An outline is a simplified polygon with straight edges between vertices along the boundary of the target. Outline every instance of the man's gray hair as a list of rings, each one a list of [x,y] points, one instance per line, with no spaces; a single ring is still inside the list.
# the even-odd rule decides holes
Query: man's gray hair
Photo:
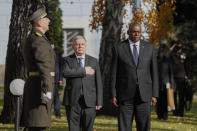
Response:
[[[80,35],[76,35],[78,36],[75,36],[73,40],[73,44],[75,44],[75,41],[78,39],[83,39],[87,42],[85,37]]]
[[[128,31],[130,31],[131,30],[133,26],[140,26],[141,28],[141,24],[137,22],[133,22],[129,24],[129,28]]]

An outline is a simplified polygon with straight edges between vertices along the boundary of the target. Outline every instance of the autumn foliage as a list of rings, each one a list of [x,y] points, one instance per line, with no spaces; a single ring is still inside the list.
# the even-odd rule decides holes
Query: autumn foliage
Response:
[[[142,2],[141,7],[138,9],[134,8],[133,3],[134,5],[134,0],[119,0],[122,2],[126,2],[124,3],[129,4],[132,9],[132,12],[133,16],[130,21],[131,22],[138,22],[142,24],[145,28],[145,31],[148,35],[148,40],[152,43],[156,44],[163,40],[167,40],[169,39],[169,35],[174,29],[174,21],[173,14],[176,8],[175,4],[176,0],[141,0]],[[91,22],[90,26],[92,30],[98,30],[100,26],[101,28],[102,26],[103,16],[106,4],[105,5],[105,0],[98,0],[94,2],[92,9]],[[125,16],[128,13],[125,9],[124,12]],[[125,35],[123,32],[122,36],[124,40]],[[124,23],[128,25],[130,23]]]
[[[92,17],[90,26],[92,30],[98,30],[99,27],[102,27],[103,16],[105,7],[105,0],[97,0],[99,1],[94,1],[94,3],[92,7],[92,13],[91,17]]]

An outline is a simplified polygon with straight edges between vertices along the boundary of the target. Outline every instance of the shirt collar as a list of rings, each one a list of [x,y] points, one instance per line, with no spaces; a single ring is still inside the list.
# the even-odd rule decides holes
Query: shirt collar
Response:
[[[140,42],[140,39],[139,41],[135,43],[133,42],[129,39],[128,38],[129,44],[133,45],[136,44],[134,45],[139,46]]]
[[[75,55],[77,59],[80,58],[85,59],[85,54],[81,56],[77,56],[76,52]]]

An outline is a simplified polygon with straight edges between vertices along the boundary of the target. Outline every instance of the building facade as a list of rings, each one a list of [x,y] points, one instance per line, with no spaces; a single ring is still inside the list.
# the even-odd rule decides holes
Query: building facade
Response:
[[[73,38],[72,40],[72,38],[77,35],[84,35],[87,40],[88,47],[87,48],[87,53],[93,56],[98,58],[101,34],[102,33],[94,31],[92,33],[89,27],[91,11],[93,2],[95,0],[60,0],[61,4],[60,7],[62,10],[63,14],[62,21],[63,19],[64,38],[64,56],[69,55],[72,53],[72,48],[71,46]]]
[[[101,33],[95,31],[91,32],[90,28],[89,28],[91,11],[92,5],[94,0],[60,0],[60,9],[61,7],[63,13],[62,18],[63,22],[64,38],[64,52],[63,56],[65,56],[69,55],[73,53],[71,45],[73,40],[74,36],[79,35],[83,35],[87,40],[87,53],[92,56],[98,58],[99,53]],[[11,16],[12,4],[12,0],[0,0],[0,68],[2,68],[2,70],[0,73],[0,77],[3,78],[4,74],[3,68],[5,64],[7,48],[8,43],[9,31],[10,20]],[[0,80],[0,86],[3,80],[4,79]]]

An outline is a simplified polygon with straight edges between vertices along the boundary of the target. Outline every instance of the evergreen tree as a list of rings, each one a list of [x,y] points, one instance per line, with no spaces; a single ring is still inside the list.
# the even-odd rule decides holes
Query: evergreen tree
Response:
[[[59,53],[63,53],[63,36],[62,21],[61,16],[62,18],[62,11],[59,7],[60,3],[59,0],[48,0],[47,3],[47,11],[51,19],[49,31],[47,33],[48,39],[52,41],[55,46],[55,48]]]

